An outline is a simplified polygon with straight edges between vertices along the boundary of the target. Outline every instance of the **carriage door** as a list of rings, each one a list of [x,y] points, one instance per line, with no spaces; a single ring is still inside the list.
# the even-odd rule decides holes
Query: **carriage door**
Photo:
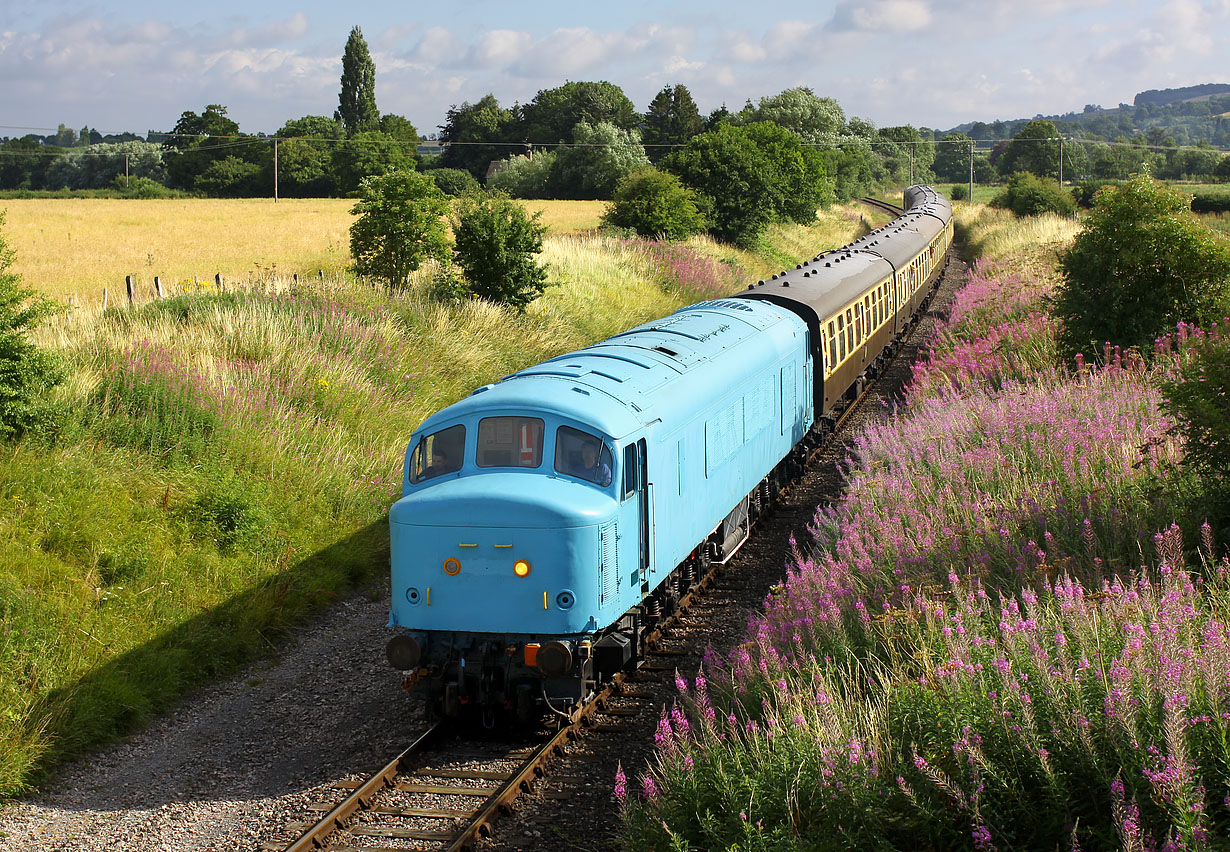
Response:
[[[642,596],[650,590],[649,580],[651,545],[650,499],[646,465],[646,441],[642,439],[624,448],[623,469],[623,503],[621,528],[637,530],[635,563],[638,567],[636,577],[640,585]]]

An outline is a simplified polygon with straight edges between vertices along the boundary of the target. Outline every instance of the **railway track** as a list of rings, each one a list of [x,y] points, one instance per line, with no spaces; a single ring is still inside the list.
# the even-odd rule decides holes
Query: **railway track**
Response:
[[[663,709],[654,691],[639,689],[644,680],[674,672],[688,652],[668,647],[665,641],[693,607],[703,608],[705,593],[716,585],[727,566],[715,563],[680,600],[676,610],[646,637],[647,650],[639,668],[619,675],[588,702],[570,714],[556,717],[557,729],[530,741],[451,741],[441,723],[420,732],[405,750],[364,781],[340,781],[334,784],[340,800],[309,806],[320,817],[286,825],[294,840],[264,842],[262,852],[402,852],[406,850],[470,850],[491,833],[491,827],[501,814],[510,811],[515,798],[531,790],[566,743],[585,730],[600,734],[624,734],[626,718]],[[809,464],[841,436],[845,425],[877,386],[874,378],[842,412],[822,443],[807,455]],[[893,206],[872,198],[861,201],[891,212]],[[934,285],[918,316],[924,312],[935,292]],[[912,325],[901,341],[909,340],[915,329]],[[936,286],[942,277],[942,269],[935,275]]]
[[[904,212],[902,207],[868,196],[859,198],[860,202],[876,208],[895,216],[900,216]]]

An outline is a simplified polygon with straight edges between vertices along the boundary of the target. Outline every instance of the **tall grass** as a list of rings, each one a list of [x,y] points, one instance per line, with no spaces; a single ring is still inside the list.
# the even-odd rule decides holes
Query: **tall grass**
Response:
[[[208,287],[131,309],[86,305],[41,327],[36,341],[63,354],[71,371],[56,400],[64,414],[57,434],[18,444],[0,456],[0,793],[11,794],[37,782],[47,767],[128,730],[171,705],[189,688],[267,650],[296,624],[355,584],[379,577],[387,570],[387,508],[399,493],[405,444],[419,421],[480,385],[705,297],[737,290],[749,277],[710,255],[722,249],[709,243],[656,249],[598,236],[554,235],[546,243],[552,286],[522,314],[483,302],[439,303],[431,300],[431,270],[422,270],[405,290],[390,292],[344,276],[260,279],[222,293]],[[854,223],[835,213],[814,229],[809,254],[852,237]],[[683,269],[715,269],[725,277],[698,290]],[[678,276],[655,263],[655,251],[682,260]]]
[[[1230,577],[1230,566],[1208,525],[1183,533],[1171,523],[1189,479],[1175,464],[1183,452],[1159,406],[1159,383],[1201,337],[1185,327],[1161,342],[1151,365],[1110,349],[1097,367],[1056,364],[1046,297],[1053,285],[1036,246],[1023,264],[1002,258],[977,265],[914,379],[900,413],[858,437],[850,460],[847,492],[836,505],[818,510],[807,542],[798,542],[784,581],[750,622],[746,641],[725,660],[710,653],[697,680],[679,678],[680,704],[660,724],[657,757],[638,784],[617,778],[629,842],[654,849],[1214,849],[1230,828]],[[974,217],[991,255],[1038,232],[990,215]]]

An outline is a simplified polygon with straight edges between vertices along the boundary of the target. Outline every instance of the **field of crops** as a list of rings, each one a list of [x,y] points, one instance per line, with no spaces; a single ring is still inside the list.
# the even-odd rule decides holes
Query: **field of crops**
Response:
[[[228,199],[132,200],[86,198],[46,199],[11,199],[0,201],[0,210],[6,210],[6,238],[18,257],[14,268],[26,285],[63,301],[72,296],[79,305],[100,301],[105,287],[114,298],[124,293],[125,276],[133,276],[143,291],[151,291],[154,275],[165,287],[177,290],[192,286],[192,282],[212,282],[218,273],[227,282],[265,281],[278,277],[316,275],[319,270],[336,277],[350,263],[348,230],[353,199]],[[525,201],[528,210],[539,211],[555,235],[582,233],[596,228],[605,205],[594,201]]]

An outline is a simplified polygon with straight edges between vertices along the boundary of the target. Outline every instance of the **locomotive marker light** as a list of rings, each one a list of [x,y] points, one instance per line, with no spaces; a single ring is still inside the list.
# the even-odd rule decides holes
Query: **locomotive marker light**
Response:
[[[530,564],[525,559],[519,559],[514,563],[513,570],[515,575],[519,577],[524,578],[530,574],[531,568]]]
[[[451,576],[455,576],[461,571],[461,566],[458,559],[450,557],[443,562],[443,569],[446,574]]]

